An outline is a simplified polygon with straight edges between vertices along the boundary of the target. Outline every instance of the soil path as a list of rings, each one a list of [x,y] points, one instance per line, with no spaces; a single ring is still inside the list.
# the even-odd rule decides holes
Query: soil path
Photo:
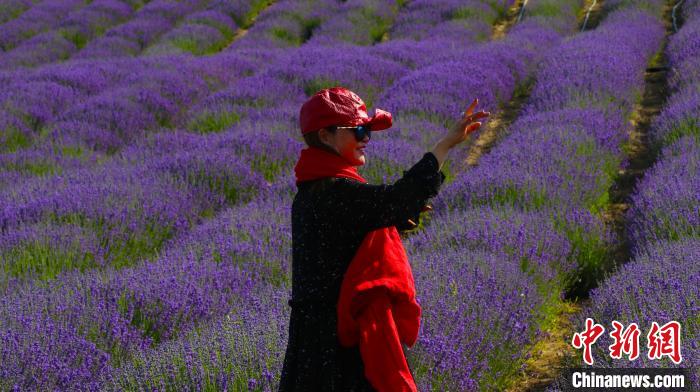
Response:
[[[268,1],[268,3],[263,7],[254,15],[246,22],[244,26],[239,26],[237,30],[235,31],[227,45],[221,50],[224,51],[234,42],[246,35],[248,31],[254,24],[258,16],[268,8],[276,2],[273,1]]]
[[[586,0],[584,6],[583,6],[579,15],[579,30],[584,31],[595,29],[598,25],[602,18],[603,14],[603,10],[604,0]]]
[[[517,23],[517,19],[523,4],[525,0],[516,0],[514,4],[506,11],[505,17],[495,22],[493,28],[491,40],[495,40],[504,38],[509,29],[516,23]]]
[[[483,129],[475,140],[468,140],[468,144],[465,148],[466,152],[466,157],[459,165],[458,171],[470,166],[476,166],[481,156],[488,152],[497,142],[499,138],[504,132],[518,116],[523,105],[529,96],[532,84],[532,80],[527,80],[523,86],[516,91],[514,97],[489,118]],[[495,23],[493,27],[492,40],[496,40],[503,39],[512,26],[516,24],[519,15],[524,2],[524,0],[517,0],[507,11],[504,17]]]
[[[633,192],[638,180],[642,178],[645,172],[654,162],[656,158],[655,154],[650,148],[649,132],[653,120],[660,112],[668,97],[667,84],[667,62],[665,51],[669,36],[673,33],[673,26],[671,20],[671,12],[675,1],[667,1],[663,11],[666,33],[662,49],[645,71],[645,89],[641,100],[636,106],[630,121],[629,138],[625,148],[629,164],[627,168],[620,169],[616,180],[609,192],[611,202],[610,207],[603,215],[604,221],[614,229],[620,239],[619,247],[616,251],[615,263],[612,267],[616,267],[630,259],[630,246],[625,226],[624,213],[629,207],[629,197]]]

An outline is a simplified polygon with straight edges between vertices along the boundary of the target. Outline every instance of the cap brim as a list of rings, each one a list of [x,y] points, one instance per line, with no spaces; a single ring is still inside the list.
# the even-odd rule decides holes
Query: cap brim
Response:
[[[372,131],[379,131],[387,129],[392,126],[392,116],[389,112],[379,109],[375,109],[375,114],[364,123],[365,125],[369,125]]]

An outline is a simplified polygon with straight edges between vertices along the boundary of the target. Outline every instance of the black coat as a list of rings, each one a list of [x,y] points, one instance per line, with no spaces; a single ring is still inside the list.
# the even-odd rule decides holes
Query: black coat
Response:
[[[378,228],[395,226],[400,230],[409,229],[408,218],[417,223],[420,211],[429,199],[436,195],[445,177],[439,169],[436,157],[429,151],[393,185],[372,185],[345,178],[328,178],[300,183],[292,207],[292,295],[288,305],[292,306],[289,328],[289,338],[281,376],[280,391],[374,391],[364,374],[364,367],[358,346],[347,348],[340,346],[337,336],[337,321],[336,306],[344,273],[366,234]]]

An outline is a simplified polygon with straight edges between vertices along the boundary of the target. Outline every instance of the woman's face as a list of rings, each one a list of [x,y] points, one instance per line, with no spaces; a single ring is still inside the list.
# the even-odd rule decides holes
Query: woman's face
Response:
[[[321,130],[319,136],[321,140],[333,148],[344,158],[354,166],[360,166],[366,164],[366,159],[364,149],[369,141],[369,137],[365,136],[363,140],[358,142],[352,129],[341,128],[332,133],[324,129]]]

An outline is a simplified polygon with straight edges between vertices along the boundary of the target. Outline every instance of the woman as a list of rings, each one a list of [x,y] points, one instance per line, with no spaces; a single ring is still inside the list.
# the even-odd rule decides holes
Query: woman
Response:
[[[445,177],[440,169],[450,149],[467,139],[468,135],[482,125],[475,120],[489,116],[488,112],[473,113],[477,100],[465,111],[465,116],[417,163],[392,185],[368,185],[355,169],[366,162],[364,149],[370,139],[371,132],[391,128],[391,114],[376,108],[374,117],[368,117],[364,102],[353,92],[341,87],[320,90],[301,107],[300,122],[302,134],[309,147],[303,150],[295,168],[298,190],[292,205],[293,277],[289,337],[280,384],[280,391],[343,391],[416,390],[397,336],[402,332],[396,325],[390,297],[380,294],[368,296],[354,310],[353,316],[361,335],[359,346],[347,347],[340,345],[338,331],[339,297],[346,272],[360,253],[368,248],[365,238],[383,228],[410,229],[417,225],[420,212],[426,210],[426,202],[436,195]],[[408,266],[400,242],[386,245],[400,247],[395,254]],[[406,267],[406,288],[413,289],[410,268]]]

